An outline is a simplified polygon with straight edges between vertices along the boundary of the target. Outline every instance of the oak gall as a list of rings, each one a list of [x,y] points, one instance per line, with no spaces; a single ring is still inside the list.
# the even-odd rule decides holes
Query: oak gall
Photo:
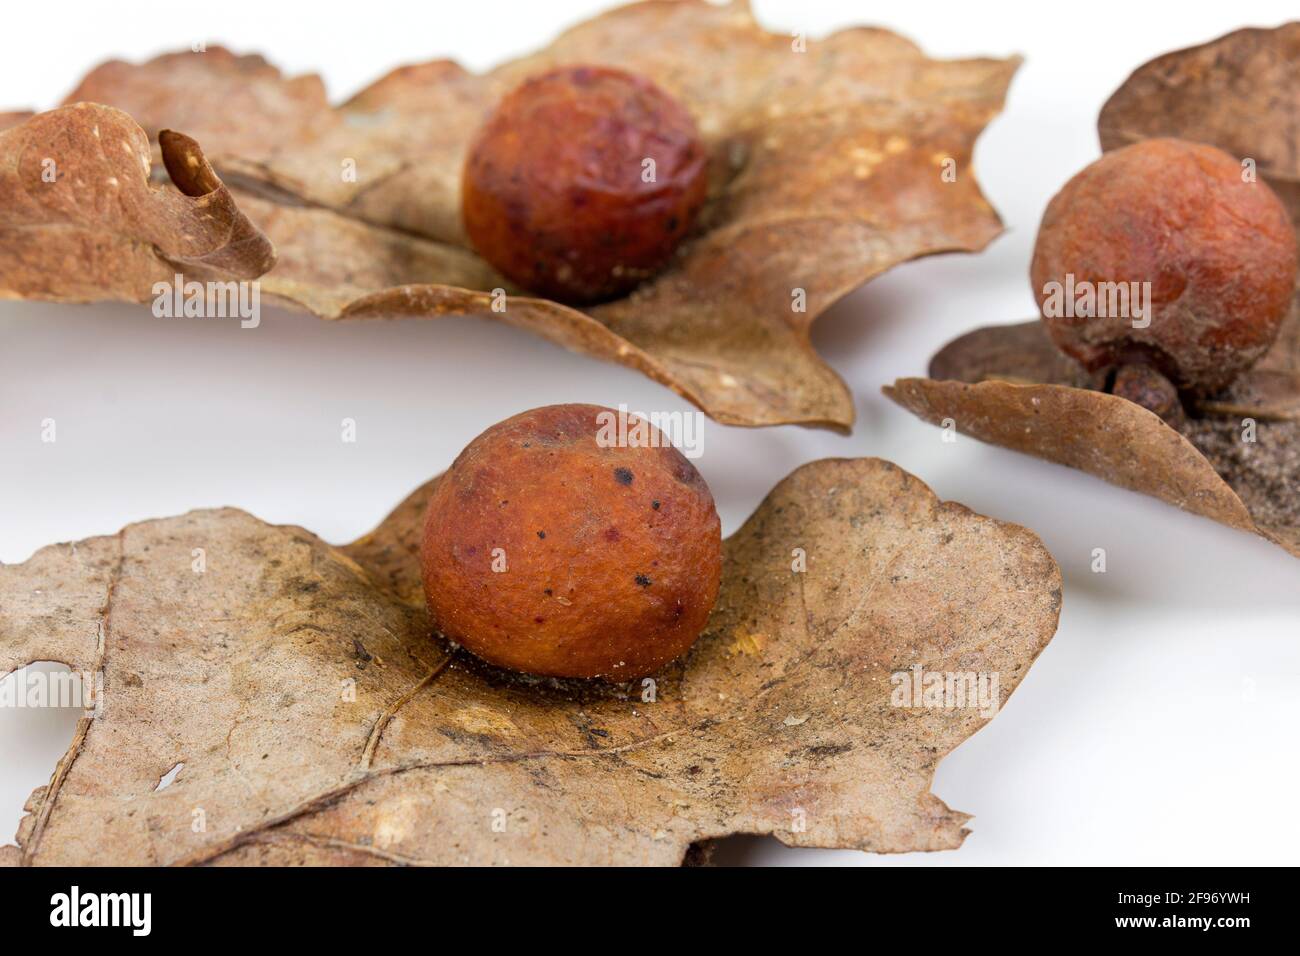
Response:
[[[570,66],[531,78],[504,97],[472,142],[462,177],[462,213],[465,230],[478,253],[510,280],[530,291],[564,302],[587,303],[622,295],[663,268],[691,227],[707,192],[707,155],[690,114],[675,99],[644,78],[606,67]]]
[[[621,447],[607,439],[619,411],[577,404],[542,407],[502,421],[474,439],[436,484],[427,507],[421,552],[424,590],[434,625],[445,635],[491,663],[516,670],[560,677],[603,677],[622,682],[648,674],[689,650],[709,618],[722,578],[720,524],[709,488],[689,460],[659,436],[660,447]]]
[[[1295,292],[1297,253],[1294,228],[1282,203],[1264,181],[1250,181],[1236,159],[1215,147],[1172,139],[1150,139],[1106,154],[1073,177],[1049,203],[1039,230],[1031,268],[1032,285],[1049,334],[1058,347],[1092,373],[1101,373],[1129,364],[1149,365],[1183,391],[1202,394],[1220,390],[1264,355],[1276,339]],[[1079,298],[1072,315],[1062,315],[1060,288],[1074,288]],[[1149,289],[1149,311],[1140,316],[1134,297]],[[1087,295],[1094,297],[1090,310],[1122,313],[1088,315]],[[1121,295],[1129,296],[1128,308],[1112,308]]]

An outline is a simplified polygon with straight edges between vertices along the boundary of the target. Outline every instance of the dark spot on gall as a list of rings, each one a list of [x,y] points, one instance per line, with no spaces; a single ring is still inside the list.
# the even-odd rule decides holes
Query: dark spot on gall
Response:
[[[614,469],[614,476],[621,484],[630,486],[632,484],[634,477],[633,473],[627,467],[618,467]]]
[[[642,587],[649,587],[652,582],[650,578],[643,574],[637,574],[634,579],[636,584]]]
[[[654,500],[652,503],[652,509],[658,511],[661,506],[661,502],[658,500]]]
[[[537,536],[541,539],[545,539],[546,535],[545,531],[537,530]]]

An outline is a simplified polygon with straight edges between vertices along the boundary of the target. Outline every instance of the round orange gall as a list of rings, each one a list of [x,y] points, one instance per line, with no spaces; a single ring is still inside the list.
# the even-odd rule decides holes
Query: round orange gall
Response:
[[[646,79],[610,67],[563,67],[530,79],[504,97],[472,142],[462,177],[462,218],[473,247],[508,279],[533,292],[564,302],[591,303],[625,293],[663,268],[690,229],[707,193],[707,156],[691,116],[680,103]]]
[[[709,488],[693,465],[656,431],[658,447],[620,447],[616,411],[587,404],[540,407],[503,421],[476,437],[435,485],[427,509],[421,551],[424,591],[435,628],[490,663],[524,672],[563,677],[601,677],[622,682],[651,673],[688,650],[705,627],[722,579],[720,523]]]
[[[1276,339],[1295,292],[1297,251],[1294,227],[1284,206],[1266,183],[1249,179],[1236,159],[1215,147],[1173,139],[1150,139],[1106,154],[1073,177],[1049,203],[1039,230],[1031,267],[1031,282],[1049,334],[1059,348],[1094,373],[1129,364],[1148,364],[1182,390],[1202,393],[1220,390],[1265,354]],[[1149,314],[1138,315],[1132,299],[1149,288]],[[1070,287],[1076,289],[1074,315],[1062,315]],[[1083,315],[1089,290],[1095,299],[1091,310],[1121,314]],[[1129,308],[1111,309],[1110,302],[1124,303],[1120,292],[1129,296]]]

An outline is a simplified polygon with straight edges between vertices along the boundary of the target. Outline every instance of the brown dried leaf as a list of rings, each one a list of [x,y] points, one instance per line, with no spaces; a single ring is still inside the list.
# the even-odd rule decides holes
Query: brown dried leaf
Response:
[[[1238,157],[1255,159],[1259,173],[1288,205],[1293,219],[1300,223],[1300,21],[1270,29],[1244,28],[1202,45],[1165,54],[1139,67],[1104,105],[1098,123],[1103,150],[1116,149],[1147,138],[1168,136],[1213,144]]]
[[[930,379],[902,378],[884,392],[907,409],[936,424],[950,417],[961,431],[1000,445],[1083,470],[1116,484],[1152,495],[1231,526],[1257,532],[1300,557],[1300,293],[1296,305],[1269,354],[1223,394],[1197,402],[1193,415],[1176,430],[1152,413],[1121,398],[1094,390],[1100,385],[1057,352],[1037,322],[976,330],[947,345],[931,362]],[[1235,156],[1255,158],[1259,172],[1284,200],[1300,228],[1300,22],[1271,29],[1243,29],[1201,46],[1164,55],[1138,68],[1104,106],[1098,122],[1103,150],[1119,148],[1149,137],[1170,136],[1217,145]],[[1257,419],[1256,442],[1241,441],[1244,418]]]
[[[64,301],[88,301],[109,298],[146,302],[156,281],[172,282],[179,272],[196,279],[217,278],[254,279],[272,267],[276,256],[266,237],[242,215],[194,141],[178,133],[162,133],[161,152],[176,188],[150,186],[150,149],[148,137],[130,117],[116,109],[93,104],[77,104],[27,118],[0,132],[0,298],[37,298]]]
[[[1278,343],[1261,364],[1238,379],[1226,393],[1200,403],[1197,412],[1176,429],[1151,412],[1120,397],[1092,389],[1081,371],[1057,352],[1038,322],[979,329],[948,344],[932,359],[929,378],[903,378],[884,388],[885,395],[934,425],[950,418],[963,434],[1082,470],[1112,483],[1153,496],[1228,525],[1261,534],[1300,558],[1300,372],[1296,371],[1300,305],[1296,305]],[[1256,442],[1242,442],[1243,418],[1256,418]]]
[[[566,32],[546,50],[477,76],[446,60],[397,69],[337,108],[330,106],[317,76],[286,78],[259,56],[237,56],[221,49],[167,55],[138,66],[112,61],[93,71],[69,98],[110,103],[130,112],[146,129],[181,128],[196,136],[281,253],[280,265],[265,279],[265,291],[326,318],[470,314],[526,328],[573,350],[630,366],[677,391],[721,422],[742,425],[797,423],[846,428],[853,422],[852,396],[810,345],[809,328],[814,318],[855,287],[902,261],[937,252],[981,250],[1001,230],[1000,220],[981,194],[969,167],[975,138],[1000,109],[1017,60],[930,61],[912,43],[880,29],[850,29],[807,43],[806,53],[792,52],[790,37],[762,31],[746,6],[689,2],[643,3],[615,10]],[[543,300],[511,297],[506,314],[490,311],[490,290],[516,291],[469,249],[458,214],[461,165],[470,138],[499,96],[529,74],[570,62],[610,64],[642,73],[679,97],[693,113],[712,154],[712,186],[699,234],[684,246],[677,264],[626,298],[581,311]],[[791,309],[795,288],[806,289],[807,312]],[[946,159],[956,163],[957,181],[944,183],[941,174]],[[355,182],[342,175],[344,161],[355,162]]]
[[[30,111],[12,111],[10,112],[0,112],[0,131],[2,131],[18,125],[36,115]]]
[[[928,792],[938,761],[987,721],[977,710],[891,707],[891,674],[922,664],[927,672],[995,672],[1003,703],[1056,629],[1062,584],[1054,560],[1030,532],[939,501],[921,482],[884,460],[818,461],[791,474],[726,544],[724,585],[709,628],[688,657],[657,676],[656,701],[645,702],[642,687],[542,680],[496,671],[431,639],[420,591],[416,543],[427,485],[409,497],[375,532],[346,547],[334,548],[300,528],[271,526],[237,510],[204,511],[129,526],[116,536],[44,548],[23,565],[0,567],[0,674],[34,660],[61,660],[75,671],[103,672],[103,713],[84,721],[49,785],[34,794],[9,863],[256,863],[679,863],[694,842],[735,833],[773,834],[787,844],[901,851],[956,848],[967,818]],[[807,573],[791,572],[794,548],[807,550]],[[191,570],[194,547],[206,548],[207,572]],[[184,764],[168,787],[155,789],[176,764]]]

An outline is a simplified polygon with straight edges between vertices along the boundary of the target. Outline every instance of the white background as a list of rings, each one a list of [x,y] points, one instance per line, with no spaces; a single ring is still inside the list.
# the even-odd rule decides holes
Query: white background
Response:
[[[1267,543],[1078,473],[962,438],[954,444],[879,395],[881,384],[922,371],[934,350],[964,330],[1033,316],[1026,266],[1046,200],[1098,151],[1094,122],[1100,106],[1132,69],[1158,53],[1211,39],[1241,25],[1278,25],[1297,11],[1290,2],[1173,3],[829,3],[758,1],[756,11],[769,29],[817,34],[860,22],[894,28],[939,57],[1024,54],[1006,109],[979,142],[976,173],[1008,229],[982,256],[944,256],[902,266],[853,295],[817,322],[814,344],[854,390],[859,422],[850,438],[792,427],[749,431],[708,424],[700,467],[714,491],[727,534],[798,464],[824,456],[883,455],[917,474],[943,496],[1036,530],[1060,563],[1067,583],[1060,631],[999,717],[942,763],[933,790],[953,808],[975,814],[967,844],[957,852],[882,857],[858,853],[784,849],[769,839],[734,839],[722,851],[728,862],[855,865],[1295,863],[1300,832],[1288,819],[1300,779],[1296,755],[1300,669],[1300,563]],[[259,329],[244,331],[231,321],[154,319],[146,307],[0,303],[0,561],[19,563],[44,544],[114,532],[124,523],[208,506],[237,505],[269,521],[300,524],[339,544],[364,533],[411,489],[439,470],[482,428],[527,407],[572,400],[668,411],[690,406],[631,371],[579,357],[516,330],[470,319],[333,324],[268,308]],[[607,2],[366,3],[118,3],[10,4],[0,39],[0,107],[52,108],[91,66],[113,55],[137,60],[202,39],[264,54],[289,72],[320,71],[337,100],[401,63],[451,56],[477,69],[530,50]],[[45,782],[74,724],[68,713],[0,710],[0,843],[12,834],[29,790]],[[343,417],[358,422],[357,444],[339,442]],[[40,442],[40,422],[57,419],[58,443]],[[1108,573],[1088,569],[1096,546],[1108,550]]]

